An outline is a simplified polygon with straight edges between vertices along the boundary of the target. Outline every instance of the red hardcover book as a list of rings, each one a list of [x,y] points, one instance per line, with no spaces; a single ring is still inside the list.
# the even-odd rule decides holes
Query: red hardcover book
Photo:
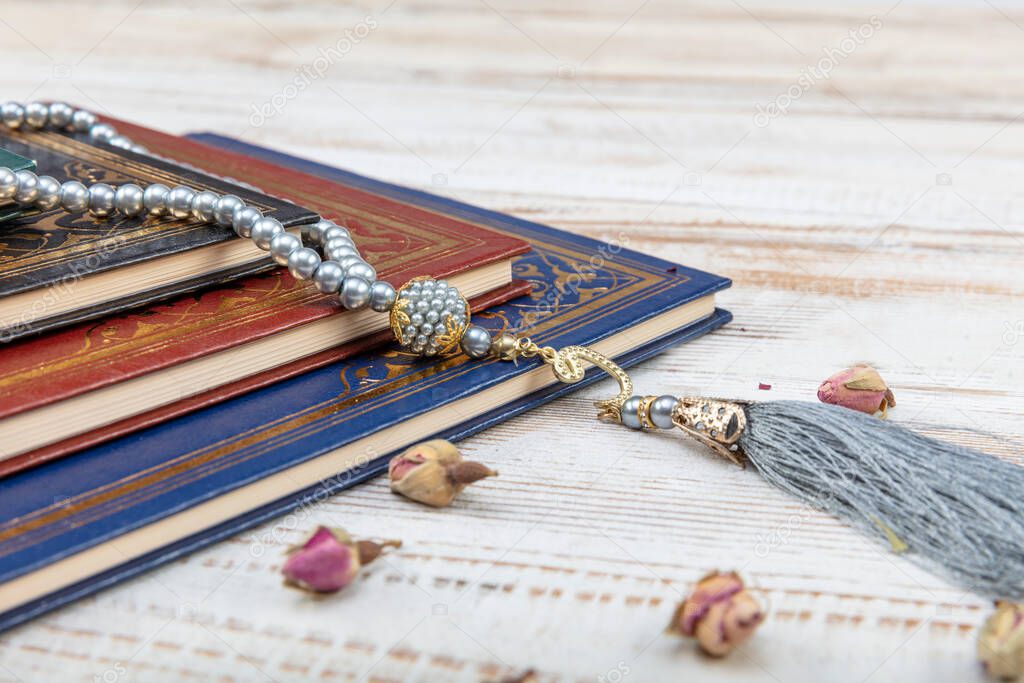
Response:
[[[285,270],[279,269],[143,310],[96,321],[6,345],[0,357],[0,475],[19,470],[265,385],[386,341],[386,317],[369,311],[344,311],[332,298],[293,280]],[[460,219],[394,201],[378,194],[115,120],[118,129],[155,152],[220,175],[238,178],[347,224],[381,279],[397,284],[425,274],[451,279],[478,306],[488,306],[524,293],[523,285],[511,282],[511,258],[528,250],[529,244]]]

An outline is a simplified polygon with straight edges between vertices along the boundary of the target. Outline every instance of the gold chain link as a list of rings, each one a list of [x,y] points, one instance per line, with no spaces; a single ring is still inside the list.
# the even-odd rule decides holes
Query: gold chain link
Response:
[[[529,337],[521,337],[516,339],[515,344],[515,349],[516,355],[527,358],[536,356],[540,356],[544,362],[550,364],[554,363],[558,352],[552,347],[548,346],[542,347],[533,342]]]

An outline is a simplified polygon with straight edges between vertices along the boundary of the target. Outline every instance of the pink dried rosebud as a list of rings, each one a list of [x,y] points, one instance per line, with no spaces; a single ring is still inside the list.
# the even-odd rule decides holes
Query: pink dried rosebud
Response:
[[[701,649],[709,655],[719,657],[727,654],[749,638],[764,619],[764,613],[756,599],[745,588],[742,579],[735,573],[720,573],[716,571],[709,574],[699,581],[693,593],[679,605],[669,626],[669,630],[688,637],[696,638]]]
[[[286,585],[317,593],[334,593],[349,585],[362,567],[376,559],[386,547],[401,547],[401,541],[386,541],[381,544],[365,540],[355,541],[342,529],[333,529],[321,526],[303,543],[288,550],[289,556],[282,569]]]
[[[881,410],[884,414],[889,407],[895,406],[894,395],[876,370],[867,365],[859,365],[841,371],[828,378],[820,385],[817,395],[820,401],[871,414]]]
[[[1024,605],[1007,601],[996,601],[996,610],[986,621],[979,634],[977,646],[978,656],[989,675],[1006,680],[1017,680],[1024,676]]]
[[[468,485],[486,477],[498,475],[495,471],[479,463],[464,460],[454,445],[442,439],[434,439],[411,447],[403,453],[393,458],[389,464],[389,475],[391,490],[419,502],[436,507],[446,507]]]

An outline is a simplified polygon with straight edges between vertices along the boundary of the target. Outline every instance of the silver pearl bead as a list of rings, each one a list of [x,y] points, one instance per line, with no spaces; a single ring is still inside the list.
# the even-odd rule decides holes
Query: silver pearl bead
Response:
[[[22,204],[30,204],[34,202],[38,196],[38,178],[35,173],[25,170],[16,172],[17,182],[17,189],[14,198],[17,203]]]
[[[88,189],[85,185],[78,181],[65,181],[61,186],[59,195],[61,207],[66,211],[72,213],[80,213],[85,211],[88,207],[89,196]]]
[[[176,186],[166,195],[166,206],[169,213],[176,219],[183,219],[188,218],[191,214],[191,206],[192,200],[196,194],[194,190],[184,186]]]
[[[48,116],[49,124],[54,127],[60,129],[66,128],[71,122],[74,111],[68,104],[60,102],[50,103],[48,110]]]
[[[351,240],[344,238],[334,238],[323,244],[324,253],[334,260],[340,260],[348,256],[358,256],[358,252]]]
[[[88,134],[89,139],[94,142],[107,142],[118,133],[112,125],[105,123],[97,123],[89,129]]]
[[[97,183],[88,188],[88,192],[89,196],[88,207],[91,214],[98,217],[108,216],[114,210],[114,202],[116,193],[113,187],[108,184],[102,183]]]
[[[253,224],[262,218],[262,214],[260,210],[254,207],[244,205],[237,209],[232,216],[232,227],[236,234],[241,237],[246,238],[250,237]]]
[[[678,402],[676,397],[668,395],[663,395],[654,400],[650,407],[650,418],[652,423],[659,428],[664,429],[671,429],[675,426],[672,419],[672,414]]]
[[[238,208],[244,206],[244,202],[238,197],[234,195],[226,195],[219,198],[214,207],[214,219],[218,225],[226,227],[231,226],[234,213]]]
[[[352,246],[342,245],[343,246],[324,247],[324,252],[327,257],[333,260],[340,262],[351,257],[357,259],[351,263],[361,262],[361,260],[356,249]],[[340,242],[337,240],[332,240],[332,242]]]
[[[326,219],[322,219],[314,223],[308,224],[301,226],[301,235],[304,242],[313,246],[319,246],[325,244],[326,240],[324,236],[327,230],[333,227],[337,227],[334,222]]]
[[[270,241],[270,247],[269,249],[271,256],[276,263],[283,266],[287,266],[289,257],[296,250],[302,248],[302,242],[300,238],[288,232],[284,231],[274,236]]]
[[[351,310],[361,309],[367,306],[370,300],[371,284],[364,279],[356,277],[346,277],[343,282],[340,294],[340,301],[345,308]]]
[[[312,276],[312,280],[317,289],[321,292],[331,294],[339,291],[344,279],[344,272],[338,263],[329,260],[321,263]]]
[[[121,134],[117,134],[109,138],[107,141],[111,146],[121,149],[129,149],[134,145],[131,139]]]
[[[48,119],[49,109],[47,105],[40,102],[30,102],[25,107],[25,123],[35,128],[41,128],[45,127]]]
[[[371,288],[369,305],[371,309],[377,312],[385,312],[390,310],[394,305],[396,298],[396,291],[393,286],[386,282],[382,281],[377,281],[372,284]]]
[[[347,237],[338,235],[335,235],[323,243],[324,248],[332,247],[336,248],[341,247],[349,247],[355,249],[355,244],[351,237]]]
[[[0,108],[0,118],[7,127],[14,129],[19,128],[24,121],[24,107],[18,103],[14,102],[5,102]]]
[[[470,325],[465,331],[461,340],[461,348],[469,357],[477,359],[485,357],[489,354],[492,342],[491,335],[487,330],[475,325]]]
[[[350,234],[348,230],[335,224],[323,232],[323,244],[326,244],[333,239],[340,238],[350,239]]]
[[[114,206],[115,210],[123,215],[131,217],[139,215],[145,211],[144,198],[144,192],[142,188],[135,184],[129,183],[118,187],[115,193]]]
[[[144,191],[143,196],[143,204],[146,211],[151,215],[164,215],[167,211],[167,200],[170,190],[167,186],[159,183],[155,183],[147,186]]]
[[[350,268],[356,264],[362,262],[361,258],[357,256],[346,256],[339,259],[333,259],[333,257],[329,257],[333,260],[337,260],[342,267],[347,273]]]
[[[97,116],[89,111],[80,109],[73,112],[71,124],[74,130],[78,132],[88,132],[93,126],[97,124],[98,120]]]
[[[362,260],[346,269],[346,276],[351,277],[359,277],[371,283],[376,280],[376,272],[374,268]]]
[[[192,198],[191,207],[192,216],[198,220],[205,223],[210,223],[214,221],[214,214],[216,203],[220,197],[215,193],[211,191],[200,191]]]
[[[642,428],[638,412],[639,410],[642,398],[637,396],[632,396],[623,403],[621,410],[621,420],[622,424],[629,428],[638,430]]]
[[[294,251],[289,255],[288,264],[289,271],[295,279],[306,280],[310,280],[321,264],[321,259],[319,254],[312,248],[304,247]]]
[[[0,167],[0,201],[12,200],[17,190],[17,177],[14,171],[6,167]]]
[[[258,247],[265,250],[269,249],[271,239],[277,235],[284,231],[283,225],[276,219],[271,217],[264,217],[255,221],[252,225],[250,237]]]
[[[38,194],[35,203],[38,208],[43,211],[48,211],[57,208],[60,204],[60,197],[61,183],[51,176],[40,176],[38,179]]]

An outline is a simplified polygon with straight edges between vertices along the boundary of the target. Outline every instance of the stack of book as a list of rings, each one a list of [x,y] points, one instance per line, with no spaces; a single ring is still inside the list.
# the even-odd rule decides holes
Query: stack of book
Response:
[[[393,452],[434,435],[458,439],[581,385],[562,385],[538,362],[472,361],[465,357],[418,358],[391,346],[386,316],[366,311],[344,311],[332,298],[294,280],[247,240],[238,240],[229,229],[167,219],[100,219],[51,211],[0,224],[0,480],[0,628],[4,628],[380,473]],[[158,159],[47,132],[3,132],[0,147],[38,162],[39,168],[63,181],[180,185],[241,196],[294,230],[322,215],[347,225],[381,278],[397,286],[420,274],[447,278],[469,298],[477,325],[524,334],[545,345],[586,344],[628,365],[726,323],[730,316],[714,305],[714,293],[730,284],[726,279],[535,224],[210,134],[174,137],[119,121],[117,128],[158,155]]]

